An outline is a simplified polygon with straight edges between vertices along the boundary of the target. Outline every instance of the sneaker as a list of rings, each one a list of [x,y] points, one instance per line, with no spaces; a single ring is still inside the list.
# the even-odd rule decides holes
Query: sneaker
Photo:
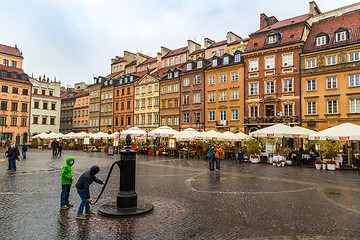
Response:
[[[65,205],[70,208],[74,206],[75,205],[73,205],[69,203],[70,204]]]
[[[90,210],[90,211],[85,213],[86,216],[93,216],[96,214]]]
[[[69,207],[65,205],[63,206],[62,207],[61,205],[60,210],[64,210],[69,209]]]
[[[88,219],[84,216],[86,215],[80,214],[75,217],[77,219],[82,219],[80,220]]]

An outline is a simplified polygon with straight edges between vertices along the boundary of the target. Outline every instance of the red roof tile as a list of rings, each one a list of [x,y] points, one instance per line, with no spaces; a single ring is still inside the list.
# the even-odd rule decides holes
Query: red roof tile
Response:
[[[203,48],[198,50],[197,50],[189,54],[190,55],[194,55],[205,51],[205,49]]]
[[[162,59],[170,57],[181,54],[186,53],[188,51],[188,47],[184,47],[174,50],[171,51],[164,56],[163,55]]]
[[[228,44],[228,45],[232,45],[237,44],[243,42],[241,41],[245,42],[249,41],[250,38],[243,38],[245,39],[241,39]]]
[[[0,65],[0,70],[5,70],[9,72],[18,72],[16,73],[21,74],[25,72],[23,70],[19,68],[15,68],[3,65]]]
[[[137,66],[140,66],[152,63],[157,61],[157,59],[155,56],[154,58],[150,58],[145,61],[142,63]]]
[[[182,64],[178,64],[170,67],[162,68],[150,75],[154,76],[152,77],[157,77],[161,79],[165,77],[167,74],[169,70],[169,69],[173,69],[172,70],[176,68],[182,69],[186,66],[185,65],[183,62]]]
[[[20,57],[22,57],[22,55],[19,49],[14,47],[7,46],[2,44],[0,44],[0,53],[2,53],[15,56]]]
[[[122,71],[118,72],[115,72],[110,74],[105,77],[109,78],[112,78],[121,73]]]
[[[136,65],[137,61],[138,60],[135,60],[131,62],[124,67],[129,67],[135,65]]]
[[[359,26],[360,20],[360,11],[354,11],[356,12],[351,12],[338,17],[334,17],[322,20],[313,24],[311,31],[308,37],[305,45],[303,51],[303,52],[316,50],[345,44],[352,42],[360,41],[360,30]],[[339,28],[343,28],[348,30],[350,34],[349,37],[346,41],[335,42],[335,33]],[[315,45],[316,41],[316,36],[320,33],[325,33],[330,37],[328,43],[324,45],[318,46]]]
[[[305,21],[309,19],[312,15],[310,14],[306,14],[302,15],[291,18],[276,22],[276,23],[266,27],[259,30],[252,34],[255,34],[268,31],[271,30],[282,28],[286,26],[294,25]]]
[[[60,97],[63,99],[69,99],[79,97],[77,96],[85,91],[89,91],[87,90],[74,90],[72,91],[66,92],[61,94]]]
[[[208,49],[220,46],[227,44],[227,40],[225,40],[218,42],[214,43],[207,48]]]

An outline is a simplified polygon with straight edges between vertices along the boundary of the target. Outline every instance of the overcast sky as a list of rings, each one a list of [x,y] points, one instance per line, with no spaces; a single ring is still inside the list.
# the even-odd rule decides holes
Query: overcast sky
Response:
[[[275,16],[278,20],[282,20],[309,12],[309,1],[301,0],[294,1],[284,0],[274,0],[270,1],[262,0],[156,0],[149,1],[141,0],[0,0],[1,44],[12,46],[16,44],[23,54],[24,60],[23,68],[27,75],[36,77],[45,75],[51,79],[55,77],[60,80],[63,86],[72,86],[77,82],[93,83],[93,76],[107,76],[110,72],[111,57],[122,56],[124,50],[135,53],[140,52],[155,57],[161,46],[173,49],[187,46],[187,40],[191,39],[203,45],[203,39],[207,37],[216,41],[226,40],[226,32],[231,31],[245,39],[253,32],[259,29],[259,15],[264,12],[267,16]],[[316,2],[322,12],[352,4],[358,2],[351,0],[317,0]]]

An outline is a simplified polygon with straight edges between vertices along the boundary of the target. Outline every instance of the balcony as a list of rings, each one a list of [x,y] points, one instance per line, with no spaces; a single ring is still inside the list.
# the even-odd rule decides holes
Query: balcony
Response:
[[[265,116],[258,116],[260,117],[256,117],[244,118],[244,125],[272,125],[278,123],[292,124],[296,125],[299,124],[299,117],[297,116],[271,116],[273,117]]]
[[[216,123],[215,127],[218,128],[228,128],[229,127],[228,124],[227,120],[222,120],[214,122]]]

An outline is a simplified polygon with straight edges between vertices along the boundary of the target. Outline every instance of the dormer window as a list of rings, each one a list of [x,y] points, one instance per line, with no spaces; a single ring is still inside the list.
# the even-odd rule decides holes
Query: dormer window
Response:
[[[345,31],[340,31],[342,32],[337,32],[335,35],[336,42],[345,41],[347,40],[347,32]]]
[[[321,46],[326,44],[326,36],[322,35],[324,36],[320,36],[316,38],[316,46]]]
[[[179,72],[177,70],[175,73],[174,71],[174,76],[175,78],[179,76]]]
[[[217,59],[216,58],[212,60],[212,67],[218,66],[217,65]]]
[[[223,58],[223,64],[229,64],[229,57],[227,56]]]
[[[235,62],[240,62],[241,58],[241,55],[240,54],[236,54],[235,57]]]
[[[108,82],[106,80],[104,83],[105,87],[106,86]]]
[[[110,80],[109,83],[110,86],[112,84],[112,80]]]
[[[172,78],[172,74],[173,76],[172,72],[169,72],[168,75],[168,79]]]
[[[187,66],[187,70],[191,70],[192,66],[191,68],[191,63],[188,63]]]
[[[276,39],[277,41],[276,36],[277,35],[271,35],[273,36],[269,36],[268,39],[268,44],[271,44],[276,43]]]
[[[197,64],[197,68],[202,68],[202,61],[198,61]]]
[[[133,80],[133,76],[130,76],[130,80],[132,83]]]

